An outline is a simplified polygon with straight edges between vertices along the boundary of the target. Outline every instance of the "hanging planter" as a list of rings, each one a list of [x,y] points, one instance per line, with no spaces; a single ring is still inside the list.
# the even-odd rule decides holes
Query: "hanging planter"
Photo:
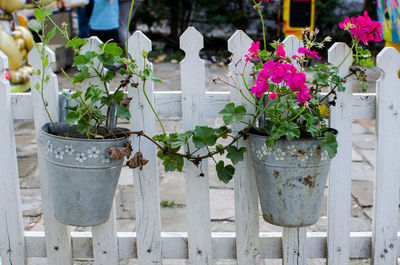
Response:
[[[283,139],[277,141],[274,147],[270,148],[265,145],[266,140],[266,136],[250,133],[251,149],[253,164],[264,220],[272,224],[287,227],[300,227],[312,225],[317,222],[326,182],[330,166],[330,160],[327,152],[321,150],[321,142],[323,138],[302,138],[290,141]]]
[[[123,162],[123,160],[111,159],[109,151],[112,148],[124,148],[127,144],[129,136],[120,137],[115,139],[102,140],[88,139],[78,133],[76,126],[63,125],[57,124],[57,129],[64,137],[57,136],[51,124],[49,123],[42,127],[40,138],[43,145],[47,160],[47,167],[50,178],[51,189],[53,194],[52,199],[56,218],[61,222],[65,224],[77,226],[96,226],[105,223],[109,217]],[[115,128],[114,131],[128,131],[125,129],[119,129]]]

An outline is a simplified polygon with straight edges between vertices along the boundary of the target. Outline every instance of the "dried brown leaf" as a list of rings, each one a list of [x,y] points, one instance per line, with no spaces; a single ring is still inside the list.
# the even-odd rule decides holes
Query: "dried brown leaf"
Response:
[[[143,168],[149,161],[143,158],[143,154],[141,152],[137,152],[132,159],[131,159],[127,162],[127,166],[130,168],[136,169],[134,168],[139,168],[139,170],[143,170]]]
[[[132,152],[132,146],[131,141],[127,141],[126,146],[124,147],[111,147],[108,151],[108,152],[110,155],[110,159],[114,159],[121,160],[126,156],[128,158],[131,156]]]
[[[119,104],[125,107],[129,107],[130,103],[131,102],[133,98],[131,97],[127,97],[129,98],[126,98]]]

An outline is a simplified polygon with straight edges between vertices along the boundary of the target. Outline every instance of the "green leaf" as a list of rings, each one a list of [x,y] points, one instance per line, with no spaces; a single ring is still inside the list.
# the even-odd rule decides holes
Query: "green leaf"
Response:
[[[113,65],[114,63],[114,58],[112,54],[106,53],[104,53],[97,56],[97,57],[100,61],[102,63],[105,65]]]
[[[86,79],[90,77],[90,72],[89,74],[88,69],[85,65],[81,70],[81,71],[75,74],[74,77],[73,82],[75,83],[79,83]]]
[[[236,146],[232,146],[227,147],[227,149],[226,149],[228,153],[226,157],[230,159],[234,165],[235,165],[244,160],[244,153],[248,150],[244,147],[242,147],[238,149]]]
[[[87,64],[89,60],[85,55],[79,55],[75,57],[74,60],[74,64],[77,65]]]
[[[104,91],[101,89],[97,87],[93,87],[91,90],[91,102],[94,103],[100,100],[101,96]]]
[[[229,104],[225,105],[224,109],[219,112],[219,114],[222,114],[225,125],[228,125],[233,123],[237,123],[242,121],[245,114],[246,114],[246,109],[242,106],[237,106],[236,108],[234,103],[227,103]]]
[[[66,106],[65,108],[66,110],[77,111],[77,110],[79,106]]]
[[[129,120],[131,116],[131,115],[128,108],[125,107],[120,105],[115,106],[117,107],[117,114],[118,118]]]
[[[168,140],[172,148],[181,148],[179,147],[184,146],[188,143],[190,135],[193,134],[193,131],[188,131],[182,134],[173,133],[169,135],[169,140]]]
[[[226,184],[233,178],[235,172],[235,168],[231,165],[225,166],[224,161],[219,161],[216,166],[217,175],[219,179],[220,180]]]
[[[38,23],[42,24],[44,22],[45,16],[44,12],[42,10],[37,8],[38,9],[34,9],[34,14],[36,19]]]
[[[124,91],[120,90],[114,94],[114,99],[117,104],[121,104],[119,103],[124,100],[125,95]],[[112,72],[111,70],[110,72]]]
[[[163,154],[165,153],[161,150],[160,149],[157,155],[163,162],[164,163],[162,163],[164,167],[166,172],[178,170],[180,172],[182,171],[184,163],[183,157],[177,155],[171,154]],[[179,151],[177,150],[170,150],[173,151]]]
[[[228,132],[228,128],[225,126],[223,126],[215,130],[215,134],[216,133],[218,138],[219,138],[227,134]]]
[[[78,48],[83,45],[87,43],[88,41],[87,39],[77,38],[79,37],[74,37],[74,38],[68,41],[67,44],[68,47],[74,47]]]
[[[306,122],[306,131],[310,133],[313,137],[319,137],[321,134],[321,130],[318,126],[319,122],[319,119],[309,113],[305,113],[307,114],[302,115],[302,117]]]
[[[195,130],[194,131],[193,142],[196,148],[201,148],[207,146],[211,146],[215,145],[218,137],[217,136],[214,129],[206,126],[196,126]]]
[[[70,125],[73,125],[77,123],[80,118],[80,117],[79,113],[75,111],[73,111],[69,112],[66,116],[66,123]]]
[[[78,121],[78,125],[77,128],[79,133],[84,134],[90,132],[91,127],[89,122],[85,119],[81,119]]]
[[[104,44],[100,44],[99,47],[100,49],[104,49],[104,52],[113,55],[114,57],[119,56],[121,56],[123,53],[123,49],[115,43],[111,42],[111,43]]]
[[[281,136],[286,136],[287,140],[292,140],[295,138],[299,138],[300,136],[300,131],[298,126],[296,123],[287,121],[283,121],[278,128],[276,133]]]
[[[82,91],[77,91],[71,95],[71,99],[75,99],[78,98],[82,95]]]
[[[321,150],[323,151],[327,151],[328,153],[329,158],[334,158],[337,152],[338,144],[336,138],[336,137],[333,133],[327,132],[325,134],[324,140],[321,141]]]
[[[56,31],[56,27],[53,27],[53,28],[47,35],[48,40],[51,40],[55,35]]]

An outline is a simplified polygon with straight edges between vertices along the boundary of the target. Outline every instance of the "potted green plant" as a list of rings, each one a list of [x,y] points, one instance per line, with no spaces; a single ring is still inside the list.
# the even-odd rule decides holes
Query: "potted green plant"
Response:
[[[250,141],[254,167],[264,219],[273,224],[289,227],[300,227],[314,224],[317,220],[330,165],[330,160],[337,154],[336,130],[328,127],[329,105],[335,104],[336,94],[345,91],[344,83],[354,75],[366,91],[366,77],[364,67],[373,66],[370,51],[362,47],[362,43],[366,44],[370,41],[382,41],[382,24],[371,20],[366,12],[362,16],[347,18],[338,26],[352,35],[352,47],[339,66],[354,52],[354,65],[347,76],[339,77],[339,67],[325,63],[307,67],[311,60],[321,60],[315,48],[321,48],[332,39],[328,36],[321,41],[317,40],[318,31],[304,30],[304,47],[298,48],[298,55],[291,57],[286,56],[283,44],[278,42],[272,43],[272,50],[267,51],[265,31],[262,49],[259,42],[253,42],[246,57],[241,59],[246,61],[245,67],[252,67],[251,76],[255,84],[247,84],[244,69],[237,69],[234,74],[244,81],[244,88],[231,79],[227,80],[220,78],[215,79],[238,90],[249,104],[256,109],[256,113],[248,113],[245,107],[229,103],[221,112],[225,125],[217,129],[198,125],[195,130],[179,134],[163,134],[153,137],[160,150],[157,156],[162,160],[166,170],[182,170],[184,158],[197,165],[205,158],[213,158],[216,164],[217,175],[224,183],[231,180],[235,171],[234,165],[242,160],[247,148],[238,146],[238,139],[247,137]],[[242,121],[248,125],[237,134],[231,136],[228,126]],[[261,18],[263,29],[264,25],[261,9],[264,1],[254,1],[254,6]],[[178,152],[180,148],[187,145],[190,140],[197,149],[183,153]],[[224,161],[216,162],[214,155],[226,155],[233,165],[225,165]],[[231,137],[232,141],[225,146],[217,143],[218,138]],[[203,147],[208,151],[202,156],[195,154]],[[305,71],[313,72],[313,78],[308,80]],[[319,95],[325,88],[329,92],[324,96]],[[244,120],[245,114],[254,118]],[[329,101],[330,95],[334,99]]]
[[[33,85],[41,97],[50,122],[44,125],[41,129],[40,142],[44,144],[51,187],[56,219],[65,224],[79,226],[94,226],[102,224],[108,220],[121,170],[125,157],[130,159],[132,148],[129,138],[130,134],[125,134],[128,130],[116,127],[112,122],[116,118],[129,119],[130,115],[128,107],[131,99],[125,97],[124,89],[128,86],[138,86],[131,78],[135,76],[144,82],[148,80],[159,81],[148,66],[139,70],[134,60],[130,59],[127,54],[124,58],[122,48],[115,43],[109,42],[101,44],[95,49],[83,52],[82,48],[89,40],[77,38],[69,39],[67,25],[59,26],[54,23],[50,16],[52,11],[32,2],[36,5],[35,14],[36,20],[40,23],[40,27],[29,26],[39,35],[42,44],[33,43],[40,55],[42,63],[41,68],[34,70],[34,74],[42,81]],[[49,61],[44,49],[57,30],[68,40],[67,45],[75,51],[74,64],[78,72],[71,78],[63,71],[74,88],[74,92],[63,94],[70,100],[75,102],[74,106],[67,106],[66,124],[55,123],[48,110],[44,95],[46,86],[50,78],[46,74],[46,70],[49,66]],[[118,63],[124,65],[120,72],[124,77],[119,86],[113,92],[107,85],[115,76],[114,71],[109,71],[105,68]],[[54,28],[49,29],[45,28],[45,19],[49,19]],[[84,82],[88,79],[96,79],[102,81],[96,83]],[[144,51],[143,58],[147,60],[147,55]],[[82,83],[82,89],[78,88],[78,83]]]

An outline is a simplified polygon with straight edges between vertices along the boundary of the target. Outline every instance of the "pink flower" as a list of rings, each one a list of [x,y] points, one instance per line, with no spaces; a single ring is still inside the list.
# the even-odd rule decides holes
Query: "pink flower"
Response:
[[[4,72],[4,77],[6,81],[7,79],[7,82],[10,78],[10,76],[8,72],[6,72],[8,71]]]
[[[292,64],[286,63],[288,64],[283,64],[284,72],[285,72],[284,74],[284,78],[286,81],[291,80],[293,76],[297,73],[297,71],[296,67]]]
[[[271,100],[276,98],[277,96],[277,94],[273,92],[269,94],[269,97]]]
[[[305,85],[306,79],[306,75],[302,72],[297,72],[299,73],[295,73],[290,77],[286,80],[287,85],[290,87],[293,92],[299,91],[302,90]]]
[[[307,101],[311,98],[312,98],[312,95],[309,94],[310,90],[309,89],[305,84],[302,89],[302,90],[299,91],[296,96],[297,96],[297,100],[299,103],[303,103]]]
[[[247,62],[253,59],[257,60],[259,55],[258,49],[259,51],[260,47],[260,42],[258,41],[252,43],[250,49],[249,48],[249,53],[245,55],[246,61]]]
[[[275,54],[276,57],[280,57],[282,58],[286,57],[286,54],[284,48],[281,44],[278,44]]]
[[[301,46],[298,50],[298,51],[300,54],[304,54],[311,58],[321,59],[322,58],[318,56],[318,52],[309,50],[309,49],[302,47]]]
[[[268,82],[269,76],[268,72],[264,69],[259,72],[256,80],[255,81],[256,85],[251,88],[252,95],[253,94],[257,96],[255,97],[262,97],[263,94],[267,92],[269,88],[269,84]]]
[[[283,68],[281,63],[277,61],[277,62],[270,60],[264,64],[264,68],[268,73],[271,78],[271,81],[274,83],[278,84],[282,82],[284,78],[285,73],[285,69]]]
[[[364,16],[352,17],[351,18],[347,17],[343,22],[339,23],[340,28],[350,32],[353,38],[358,41],[362,41],[363,43],[367,43],[371,41],[377,42],[382,41],[382,34],[383,36],[382,27],[382,23],[374,21],[368,16],[368,14],[366,10],[363,15]]]

